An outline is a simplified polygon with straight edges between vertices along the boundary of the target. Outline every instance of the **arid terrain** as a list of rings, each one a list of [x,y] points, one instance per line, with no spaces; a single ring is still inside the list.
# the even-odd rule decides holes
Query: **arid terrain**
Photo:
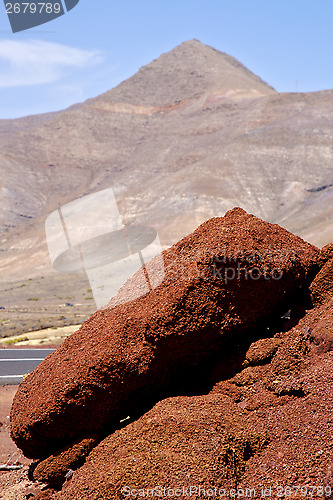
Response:
[[[27,376],[18,388],[4,388],[0,395],[4,399],[2,452],[4,464],[27,464],[17,471],[5,471],[0,477],[3,498],[19,500],[108,500],[144,497],[164,491],[166,496],[190,497],[197,500],[204,495],[227,498],[333,498],[332,436],[333,398],[331,375],[333,338],[332,303],[333,281],[333,243],[320,250],[277,225],[272,225],[236,207],[221,218],[212,218],[163,253],[166,277],[159,286],[139,298],[113,306],[114,300],[98,311]],[[138,271],[117,294],[119,299],[141,284]],[[160,274],[159,259],[150,263],[151,274]],[[25,456],[34,460],[29,468]],[[12,441],[8,440],[9,420]],[[14,396],[9,416],[9,403]]]
[[[333,121],[333,90],[304,94],[280,94],[232,57],[192,39],[140,69],[137,74],[110,91],[60,112],[0,121],[0,349],[32,345],[60,347],[18,386],[0,387],[0,466],[24,466],[17,470],[0,471],[0,498],[6,500],[119,500],[125,498],[126,488],[196,488],[190,498],[203,498],[198,488],[224,490],[223,498],[236,497],[230,491],[254,490],[253,498],[333,498],[332,425],[333,320],[332,315],[333,267],[333,180],[332,157]],[[112,187],[124,226],[145,225],[157,230],[164,256],[165,279],[147,294],[128,302],[121,300],[139,285],[139,272],[125,284],[113,301],[96,311],[91,285],[85,273],[60,274],[52,268],[45,233],[45,218],[68,202]],[[161,276],[155,259],[147,268]]]
[[[15,281],[1,282],[0,287],[1,306],[0,313],[0,337],[9,337],[47,328],[54,328],[80,324],[90,316],[96,309],[89,282],[84,275],[64,276],[54,272],[48,276]]]
[[[170,246],[210,217],[222,215],[233,206],[239,206],[266,220],[278,223],[320,247],[331,241],[333,223],[331,213],[333,191],[332,148],[333,126],[332,118],[333,94],[331,90],[306,94],[280,94],[233,58],[193,39],[184,43],[141,69],[138,73],[109,92],[60,112],[17,119],[0,121],[0,231],[0,305],[8,310],[1,310],[1,335],[16,334],[46,326],[77,322],[76,316],[86,317],[92,311],[78,305],[64,312],[61,306],[68,301],[86,305],[83,293],[90,288],[89,282],[83,284],[84,276],[56,275],[51,266],[46,243],[44,224],[48,215],[59,207],[82,196],[107,188],[113,188],[124,224],[146,224],[157,229],[163,249]],[[22,286],[32,279],[28,296]],[[27,301],[39,297],[39,302]]]

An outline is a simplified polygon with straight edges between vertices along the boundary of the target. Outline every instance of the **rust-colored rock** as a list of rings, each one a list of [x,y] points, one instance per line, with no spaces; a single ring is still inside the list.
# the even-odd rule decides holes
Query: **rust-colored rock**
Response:
[[[260,365],[269,362],[276,352],[281,342],[279,338],[269,338],[267,339],[260,339],[256,342],[252,344],[246,354],[245,360],[243,364],[243,367]]]
[[[329,260],[333,259],[333,243],[330,243],[321,248],[318,258],[318,265],[321,267],[325,265]]]
[[[323,266],[311,284],[310,288],[311,298],[314,305],[322,304],[333,296],[333,259],[329,259]]]
[[[290,301],[308,281],[318,254],[318,249],[278,226],[267,223],[237,208],[229,212],[222,218],[214,218],[201,225],[197,230],[163,253],[165,265],[165,278],[162,284],[148,294],[131,302],[97,311],[77,332],[70,337],[31,374],[22,383],[15,397],[11,412],[11,433],[14,440],[28,457],[42,458],[86,435],[119,425],[119,420],[136,412],[149,397],[160,398],[165,387],[175,384],[187,370],[224,346],[225,339],[244,337],[248,331]],[[123,297],[127,289],[135,286],[135,275],[118,294]],[[160,273],[153,259],[149,265],[156,273]]]
[[[294,491],[309,484],[309,478],[315,480],[320,477],[319,489],[324,484],[326,498],[331,498],[329,491],[333,491],[331,453],[330,447],[333,416],[333,397],[331,377],[333,362],[331,353],[314,354],[310,348],[312,340],[304,331],[304,322],[314,327],[324,309],[319,308],[308,312],[298,325],[287,333],[277,333],[273,340],[278,340],[278,350],[268,363],[246,368],[241,373],[251,370],[254,375],[250,385],[234,386],[235,378],[217,383],[209,394],[204,396],[170,398],[161,402],[134,423],[106,438],[92,452],[85,463],[64,486],[61,492],[54,495],[53,500],[103,500],[124,498],[130,487],[143,497],[143,491],[160,486],[163,490],[183,488],[188,492],[191,486],[195,488],[192,498],[203,498],[203,490],[214,489],[226,491],[225,498],[230,497],[231,488],[237,487],[240,499],[244,488],[256,489],[251,498],[261,498],[261,489],[264,484],[272,491],[270,498],[278,498],[286,483]],[[332,318],[332,309],[326,309],[327,314]],[[272,381],[272,387],[267,387],[267,381]],[[201,496],[197,493],[201,486]],[[255,350],[256,341],[251,347]]]
[[[301,331],[306,339],[309,341],[311,350],[314,354],[321,354],[333,350],[333,299],[327,301],[322,305],[317,307],[308,313],[300,322]]]
[[[53,495],[56,493],[55,490],[49,488],[45,490],[32,497],[28,497],[32,500],[49,500],[53,499]]]
[[[53,455],[42,461],[37,465],[33,472],[34,479],[47,484],[53,487],[59,487],[66,480],[66,476],[71,469],[75,469],[82,465],[86,456],[88,455],[93,448],[98,442],[98,437],[89,437],[91,438],[86,438],[68,447],[60,453]]]
[[[331,499],[333,498],[333,464],[329,464],[331,465],[328,467],[326,475],[324,479],[324,487],[329,488],[331,488],[332,492],[331,495],[327,495],[328,498]]]
[[[327,473],[329,466],[332,462],[332,453],[330,447],[332,440],[333,402],[332,379],[333,361],[332,352],[326,352],[317,357],[310,353],[304,357],[305,364],[299,372],[291,367],[290,374],[293,380],[284,380],[282,385],[275,388],[279,395],[275,396],[273,392],[269,392],[276,400],[271,399],[261,390],[260,381],[255,385],[244,391],[244,398],[240,404],[251,414],[255,410],[258,419],[262,422],[267,433],[272,438],[270,444],[259,454],[254,455],[246,464],[244,473],[238,484],[238,488],[255,488],[259,499],[262,485],[266,485],[272,492],[271,499],[279,498],[278,492],[283,490],[287,484],[293,492],[305,485],[312,485],[326,486],[325,496],[329,499],[333,490],[333,485]]]
[[[191,487],[200,487],[205,490],[215,487],[219,490],[225,488],[233,488],[244,472],[246,460],[269,444],[269,438],[261,429],[254,415],[249,416],[227,396],[219,394],[212,394],[207,396],[170,398],[160,402],[151,410],[138,420],[103,440],[93,451],[86,462],[79,471],[75,472],[72,478],[55,498],[63,500],[122,500],[127,497],[132,498],[129,494],[129,489],[155,489],[158,494],[158,487],[169,489],[181,489],[181,498],[186,498]],[[190,498],[198,499],[204,496],[193,490]],[[188,492],[184,496],[182,487]]]

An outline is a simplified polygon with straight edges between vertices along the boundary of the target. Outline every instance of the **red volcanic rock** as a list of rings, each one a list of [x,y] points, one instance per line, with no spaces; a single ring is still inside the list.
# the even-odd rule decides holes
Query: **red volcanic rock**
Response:
[[[269,443],[269,438],[262,430],[254,415],[249,416],[227,396],[219,394],[211,394],[206,396],[170,398],[162,401],[138,420],[103,440],[92,452],[86,462],[63,487],[62,492],[54,497],[58,500],[120,500],[134,497],[129,495],[130,490],[152,490],[159,487],[168,491],[181,489],[181,498],[187,498],[183,493],[183,487],[188,494],[191,487],[201,487],[201,493],[192,489],[191,499],[203,498],[203,490],[207,491],[213,488],[220,490],[227,488],[233,488],[244,472],[246,461]],[[144,496],[137,491],[138,498]]]
[[[162,401],[135,422],[107,437],[94,449],[83,466],[73,474],[71,480],[65,483],[61,491],[53,496],[51,500],[118,500],[126,498],[154,497],[147,489],[156,493],[180,490],[184,499],[192,486],[191,498],[197,499],[214,496],[211,492],[217,490],[216,498],[245,497],[242,491],[252,489],[252,498],[260,498],[263,485],[267,488],[266,497],[275,498],[282,496],[282,490],[288,486],[286,498],[290,491],[316,490],[320,497],[323,486],[326,499],[333,493],[331,450],[331,442],[333,415],[333,401],[332,380],[333,359],[332,352],[312,353],[311,348],[313,340],[306,332],[306,323],[314,329],[322,313],[333,321],[332,309],[320,307],[308,312],[298,325],[287,332],[277,333],[274,338],[253,343],[247,353],[247,359],[252,360],[255,366],[248,366],[231,379],[218,382],[209,394],[202,396],[170,398]],[[233,488],[237,488],[238,496],[229,494]]]
[[[266,339],[260,339],[256,342],[252,344],[247,352],[243,365],[245,367],[250,365],[254,366],[264,364],[271,360],[278,348],[281,342],[280,339],[272,338]]]
[[[223,347],[226,341],[244,339],[249,330],[286,305],[308,281],[318,254],[318,249],[280,227],[263,221],[236,207],[222,218],[213,218],[163,253],[165,268],[165,278],[161,284],[144,296],[129,302],[97,311],[79,330],[65,341],[59,349],[45,359],[23,382],[16,393],[11,412],[11,436],[28,457],[43,458],[84,436],[114,428],[120,420],[136,413],[150,398],[160,399],[166,387],[175,386],[188,371]],[[136,274],[119,293],[120,298],[126,297],[126,291],[136,286]],[[147,265],[151,268],[149,274],[162,272],[157,267],[158,260],[154,259]]]
[[[323,304],[308,312],[306,316],[301,320],[298,326],[305,339],[309,341],[309,345],[313,354],[320,354],[333,350],[333,299],[327,301]]]
[[[322,304],[326,301],[332,298],[333,292],[333,259],[329,259],[323,266],[311,284],[310,289],[311,298],[313,302],[313,304],[317,305]]]
[[[277,382],[275,392],[265,389],[265,366],[258,367],[263,371],[263,377],[250,387],[244,387],[240,405],[252,415],[254,411],[271,439],[269,444],[260,454],[256,454],[247,461],[244,473],[238,484],[238,488],[255,488],[257,492],[256,498],[260,498],[261,486],[266,485],[271,491],[270,499],[280,498],[286,486],[292,489],[286,491],[285,498],[289,497],[290,491],[295,492],[295,498],[300,498],[296,492],[302,488],[311,491],[309,485],[317,487],[316,494],[320,495],[320,487],[326,487],[324,495],[329,499],[333,493],[333,484],[330,477],[329,467],[332,463],[332,453],[331,448],[332,438],[333,404],[332,378],[333,362],[332,351],[316,355],[310,352],[303,356],[303,365],[291,368],[288,375],[274,378]],[[289,343],[293,335],[299,335],[296,328],[287,337]],[[269,367],[266,376],[271,374]]]
[[[321,268],[328,260],[333,259],[333,243],[328,243],[330,244],[325,245],[320,251],[318,258],[318,264]]]
[[[98,442],[98,437],[89,437],[91,438],[86,438],[71,446],[59,453],[51,456],[37,465],[33,472],[34,479],[54,487],[58,487],[62,485],[71,469],[75,469],[82,465],[85,455],[86,457]]]
[[[26,497],[28,498],[32,498],[32,500],[51,500],[56,492],[55,491],[51,489],[46,489],[48,490],[45,490],[32,497]]]

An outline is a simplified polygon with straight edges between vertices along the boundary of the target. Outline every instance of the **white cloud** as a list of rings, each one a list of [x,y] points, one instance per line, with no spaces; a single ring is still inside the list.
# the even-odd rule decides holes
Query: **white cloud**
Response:
[[[103,59],[99,51],[92,51],[82,50],[59,44],[47,42],[39,40],[19,41],[13,40],[0,40],[0,88],[5,88],[18,87],[51,83],[59,80],[76,69],[81,69],[99,64]]]

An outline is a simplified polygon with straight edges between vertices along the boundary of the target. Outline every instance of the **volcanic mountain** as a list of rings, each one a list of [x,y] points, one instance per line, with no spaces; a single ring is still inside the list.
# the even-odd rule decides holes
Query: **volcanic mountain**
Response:
[[[106,188],[113,188],[123,224],[147,224],[157,230],[163,247],[170,246],[211,216],[221,216],[232,207],[238,206],[266,220],[279,224],[312,243],[321,246],[331,241],[333,188],[332,151],[333,121],[333,90],[304,94],[280,94],[232,57],[192,39],[182,44],[141,69],[131,78],[102,95],[59,112],[16,119],[0,121],[0,227],[2,232],[0,273],[3,282],[37,276],[49,276],[52,271],[45,238],[44,221],[50,213],[70,201]]]

